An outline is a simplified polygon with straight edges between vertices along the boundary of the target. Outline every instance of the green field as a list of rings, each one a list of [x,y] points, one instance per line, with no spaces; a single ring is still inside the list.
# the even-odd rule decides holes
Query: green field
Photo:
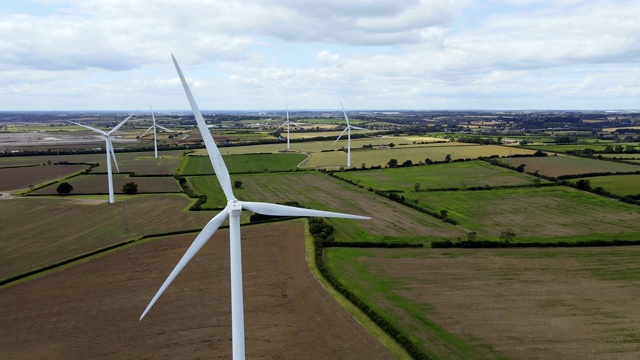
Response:
[[[610,176],[605,176],[589,177],[572,180],[574,183],[583,179],[589,181],[591,188],[603,187],[607,191],[616,195],[624,196],[631,195],[640,195],[640,175],[612,175]]]
[[[297,169],[297,165],[306,159],[308,155],[293,153],[286,154],[258,154],[236,155],[225,155],[223,158],[231,174],[238,173],[248,173],[271,172],[289,171]],[[188,156],[185,166],[181,170],[181,175],[202,175],[215,174],[208,156]]]
[[[458,188],[462,189],[470,187],[497,186],[515,186],[534,185],[536,178],[531,176],[491,165],[486,162],[480,160],[407,167],[409,168],[385,168],[376,170],[341,172],[335,172],[334,176],[352,181],[365,188],[371,188],[383,191],[396,191],[411,192],[415,191],[415,185],[419,184],[419,190],[426,190]]]
[[[456,220],[462,228],[477,232],[478,239],[490,239],[497,240],[501,232],[509,228],[515,231],[518,242],[537,241],[548,241],[607,240],[620,239],[627,240],[640,238],[640,207],[565,187],[528,188],[504,189],[485,191],[440,191],[412,193],[403,194],[410,200],[417,199],[420,206],[436,211],[446,209],[450,218]]]
[[[595,173],[618,172],[629,172],[640,171],[640,166],[609,161],[568,156],[548,156],[544,157],[527,157],[505,158],[500,160],[515,167],[521,164],[526,164],[525,171],[531,173],[537,171],[543,175],[555,177],[565,175],[573,175]]]
[[[604,248],[491,250],[377,249],[331,248],[325,249],[325,259],[331,270],[345,285],[390,322],[405,332],[432,359],[464,359],[587,358],[634,358],[638,355],[637,335],[640,330],[635,300],[640,294],[640,272],[636,264],[640,251],[636,247]]]
[[[120,172],[132,172],[138,175],[173,175],[183,154],[183,151],[174,151],[158,151],[159,158],[156,159],[153,152],[132,152],[116,153],[116,157]],[[92,172],[107,172],[106,161],[106,155],[102,154],[102,159],[98,161],[100,165],[92,170]],[[112,166],[112,170],[115,174],[115,166]]]

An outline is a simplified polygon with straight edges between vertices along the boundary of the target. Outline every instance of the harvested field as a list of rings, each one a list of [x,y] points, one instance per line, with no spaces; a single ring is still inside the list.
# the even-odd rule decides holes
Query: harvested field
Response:
[[[133,246],[31,281],[0,290],[0,351],[6,359],[138,359],[231,358],[231,339],[228,231],[220,230],[182,272],[142,322],[137,319],[196,234],[169,237]],[[310,273],[304,259],[304,228],[301,221],[242,228],[243,239],[246,352],[248,358],[293,359],[393,359],[391,355],[326,293]]]
[[[120,197],[116,198],[116,204],[103,203],[98,205],[75,202],[72,197],[43,198],[41,197],[17,198],[0,201],[0,279],[5,279],[35,269],[147,234],[200,228],[210,220],[214,213],[210,212],[188,212],[184,210],[193,202],[182,195],[137,195],[126,199],[126,215],[128,231],[124,230],[122,226],[123,209]]]
[[[536,171],[543,175],[556,177],[563,175],[572,175],[594,173],[619,172],[629,172],[640,171],[640,166],[609,161],[568,156],[549,156],[545,157],[506,158],[501,159],[501,161],[516,167],[522,164],[526,165],[525,171],[532,173]]]
[[[23,188],[27,188],[31,185],[36,185],[81,171],[89,167],[86,165],[50,165],[48,166],[36,166],[13,168],[0,168],[0,190],[15,190]]]
[[[640,270],[637,265],[640,250],[636,247],[607,248],[467,250],[411,249],[329,249],[326,254],[327,261],[349,288],[362,293],[379,311],[418,339],[425,350],[435,352],[434,357],[472,359],[504,358],[525,359],[634,359],[640,358],[640,310],[636,300],[640,295]]]
[[[175,178],[171,177],[131,177],[126,174],[113,174],[113,187],[114,193],[122,193],[122,188],[125,183],[133,182],[137,184],[139,193],[163,193],[180,192],[181,190]],[[70,195],[93,194],[108,194],[108,179],[106,174],[90,174],[86,175],[81,175],[65,180],[74,187]],[[58,184],[56,183],[33,192],[33,194],[44,195],[57,195],[56,191]]]

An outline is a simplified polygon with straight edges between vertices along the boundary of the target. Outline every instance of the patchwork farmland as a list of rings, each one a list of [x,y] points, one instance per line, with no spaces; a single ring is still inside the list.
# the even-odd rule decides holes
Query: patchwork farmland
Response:
[[[419,141],[420,137],[353,138],[352,163],[356,169],[343,171],[347,153],[330,148],[333,141],[292,143],[293,153],[281,153],[282,144],[221,147],[239,198],[249,201],[294,202],[306,207],[372,216],[372,221],[326,220],[333,231],[323,253],[331,274],[415,344],[425,354],[433,358],[560,358],[578,354],[582,357],[640,357],[640,350],[633,341],[639,312],[632,306],[640,278],[631,264],[637,256],[635,247],[520,249],[432,249],[430,244],[447,241],[457,245],[465,241],[518,244],[636,241],[640,238],[639,205],[573,188],[579,178],[563,183],[557,176],[602,173],[631,173],[640,168],[631,164],[563,156],[532,157],[536,150],[495,145]],[[116,205],[106,204],[105,154],[16,157],[0,158],[0,171],[23,171],[14,166],[41,164],[38,183],[53,183],[30,192],[27,180],[0,183],[1,192],[19,189],[28,196],[11,195],[0,198],[0,281],[54,265],[52,270],[0,285],[0,303],[5,318],[0,331],[16,335],[0,340],[0,351],[18,358],[73,354],[89,358],[137,357],[172,358],[187,352],[197,357],[230,356],[227,235],[224,229],[208,243],[141,324],[137,318],[184,250],[216,211],[187,211],[204,194],[206,199],[199,209],[218,209],[227,203],[206,157],[175,151],[160,151],[161,159],[154,159],[149,152],[116,153],[122,174],[114,175],[116,192],[129,180],[137,183],[143,195],[116,195]],[[275,224],[243,226],[245,279],[248,356],[281,356],[285,358],[404,358],[409,356],[372,324],[365,325],[379,339],[379,343],[323,292],[307,270],[302,252],[304,220],[288,220]],[[636,195],[635,175],[585,177],[592,186],[623,195]],[[58,179],[54,158],[71,163],[98,164],[89,174],[62,173]],[[69,181],[75,188],[68,197],[57,196],[55,189],[60,181]],[[67,319],[57,327],[34,325],[35,319]],[[362,149],[374,140],[382,145],[395,142],[394,148]],[[390,159],[413,162],[414,166],[386,167]],[[501,167],[482,160],[464,160],[498,155]],[[87,254],[131,241],[128,245],[84,258]],[[180,194],[179,181],[184,181],[194,198]],[[30,310],[45,302],[50,306],[35,314]],[[163,237],[153,235],[183,231],[190,233]],[[418,246],[410,249],[375,248],[407,245]],[[242,223],[248,225],[251,213],[243,212]],[[67,259],[83,258],[56,268]],[[513,234],[506,240],[502,237],[507,229]],[[275,338],[288,346],[274,346]],[[422,166],[427,158],[437,163]]]

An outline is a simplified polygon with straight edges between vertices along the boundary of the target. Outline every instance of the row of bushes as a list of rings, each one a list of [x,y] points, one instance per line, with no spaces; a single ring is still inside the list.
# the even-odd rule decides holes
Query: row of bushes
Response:
[[[314,238],[314,259],[315,265],[327,282],[337,291],[357,307],[378,326],[397,342],[415,359],[429,359],[427,355],[421,350],[403,333],[385,319],[356,295],[345,287],[330,271],[323,260],[323,244],[332,242],[322,237],[327,233],[333,233],[333,230],[327,231],[327,227],[333,227],[320,218],[309,218],[310,229],[309,230]]]
[[[487,240],[475,241],[471,241],[467,240],[458,242],[454,242],[450,240],[446,240],[444,241],[436,241],[431,243],[431,248],[530,248],[537,247],[541,248],[558,247],[592,247],[615,246],[619,246],[640,245],[640,240],[613,240],[609,241],[605,240],[590,240],[571,242],[562,241],[554,242],[518,242],[496,241]]]

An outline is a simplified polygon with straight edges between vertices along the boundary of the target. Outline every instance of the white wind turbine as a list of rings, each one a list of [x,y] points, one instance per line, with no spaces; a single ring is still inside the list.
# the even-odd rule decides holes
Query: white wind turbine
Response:
[[[106,145],[106,149],[108,180],[109,199],[109,203],[114,203],[114,197],[113,184],[111,162],[111,156],[113,156],[113,160],[115,164],[117,172],[119,173],[119,170],[112,143],[110,136],[127,122],[135,113],[135,112],[130,115],[124,120],[108,132],[82,124],[70,121],[67,122],[89,129],[102,135],[105,139]]]
[[[351,129],[360,130],[366,130],[366,129],[350,125],[349,122],[346,112],[344,109],[344,107],[341,102],[341,105],[347,125],[347,126],[338,137],[336,140],[332,145],[332,148],[346,131],[348,136],[348,141],[347,150],[348,156],[347,163],[347,167],[350,167],[350,150],[351,148],[350,143],[350,139]]]
[[[287,120],[277,128],[276,128],[275,132],[276,131],[280,128],[285,125],[287,125],[287,150],[291,149],[290,148],[289,131],[289,127],[290,125],[299,126],[299,124],[292,122],[289,119],[288,108],[286,105],[286,116]]]
[[[266,215],[279,216],[300,216],[335,217],[357,219],[371,219],[368,217],[300,208],[268,203],[240,201],[236,199],[233,193],[230,176],[222,157],[206,124],[184,77],[176,60],[172,55],[173,61],[192,109],[216,175],[227,199],[227,206],[205,225],[153,298],[141,316],[141,321],[165,290],[193,257],[212,236],[225,220],[229,217],[230,251],[231,293],[232,315],[232,352],[234,360],[245,359],[245,348],[242,276],[240,224],[240,215],[243,209]]]
[[[140,134],[140,138],[144,137],[149,131],[153,129],[154,145],[154,150],[156,160],[158,157],[157,143],[156,132],[156,128],[159,128],[167,131],[174,132],[173,130],[164,127],[160,125],[157,125],[155,121],[155,117],[152,109],[150,105],[153,124],[141,135]]]

